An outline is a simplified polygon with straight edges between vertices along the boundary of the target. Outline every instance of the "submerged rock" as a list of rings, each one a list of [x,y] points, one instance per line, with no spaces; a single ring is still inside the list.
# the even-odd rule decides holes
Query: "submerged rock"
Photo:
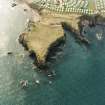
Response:
[[[16,3],[11,3],[13,4],[10,6],[14,7],[18,5]]]
[[[49,81],[50,86],[52,83],[52,81]]]
[[[29,10],[25,9],[24,9],[25,12]]]
[[[22,80],[21,79],[20,84],[22,87],[22,88],[26,88],[28,85],[28,80]]]
[[[9,51],[9,52],[6,54],[11,55],[14,53]]]

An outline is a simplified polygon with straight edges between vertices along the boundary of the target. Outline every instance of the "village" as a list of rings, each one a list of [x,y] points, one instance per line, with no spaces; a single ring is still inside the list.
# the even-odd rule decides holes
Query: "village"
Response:
[[[105,4],[104,0],[36,0],[38,1],[34,1],[32,2],[40,6],[41,7],[52,10],[53,11],[55,11],[65,13],[71,13],[71,12],[75,13],[86,14],[90,15],[94,14],[98,14],[96,13],[101,14],[99,13],[104,14],[105,12]]]

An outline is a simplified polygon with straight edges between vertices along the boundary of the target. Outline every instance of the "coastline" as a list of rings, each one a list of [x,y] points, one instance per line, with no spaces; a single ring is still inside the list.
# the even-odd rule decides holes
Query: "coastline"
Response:
[[[94,27],[99,24],[100,25],[104,25],[105,20],[104,16],[100,15],[101,14],[91,15],[87,15],[73,14],[75,13],[69,14],[61,14],[54,12],[50,12],[49,14],[49,11],[45,9],[41,9],[40,12],[38,12],[39,10],[38,11],[35,7],[35,11],[32,7],[32,11],[39,13],[39,18],[40,17],[38,21],[35,21],[36,15],[34,16],[33,14],[32,24],[28,27],[27,31],[20,35],[19,40],[20,42],[29,52],[34,53],[36,61],[37,66],[40,68],[46,66],[47,58],[48,55],[50,55],[49,49],[53,49],[52,45],[56,45],[56,43],[58,43],[62,42],[65,37],[66,37],[64,31],[65,30],[69,31],[75,34],[75,36],[73,36],[84,44],[87,45],[91,44],[91,43],[82,32],[85,26]],[[30,6],[29,4],[28,6]]]

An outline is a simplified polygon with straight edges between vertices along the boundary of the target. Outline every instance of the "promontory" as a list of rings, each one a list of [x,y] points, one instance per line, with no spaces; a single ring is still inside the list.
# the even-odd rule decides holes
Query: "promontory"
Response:
[[[40,17],[38,21],[36,21],[30,20],[27,27],[27,30],[22,33],[19,38],[19,42],[23,44],[23,45],[30,53],[34,53],[36,57],[36,63],[38,67],[40,67],[46,65],[46,59],[48,55],[49,51],[50,48],[55,45],[62,42],[63,41],[65,41],[65,36],[66,38],[65,31],[66,30],[68,30],[74,33],[76,38],[77,38],[82,42],[86,44],[90,44],[90,41],[83,35],[82,30],[83,32],[83,27],[88,26],[94,26],[97,24],[102,24],[104,25],[105,20],[102,15],[103,14],[97,13],[101,11],[98,11],[96,14],[96,11],[91,11],[91,13],[85,13],[81,11],[83,9],[76,9],[79,11],[75,12],[74,13],[75,7],[74,10],[68,9],[67,11],[66,3],[64,6],[63,2],[57,2],[62,4],[60,4],[50,5],[50,2],[44,2],[44,0],[42,0],[34,3],[32,2],[25,2],[32,10],[38,13]],[[56,9],[57,5],[59,6],[58,10]],[[55,6],[55,8],[53,7],[50,6]]]

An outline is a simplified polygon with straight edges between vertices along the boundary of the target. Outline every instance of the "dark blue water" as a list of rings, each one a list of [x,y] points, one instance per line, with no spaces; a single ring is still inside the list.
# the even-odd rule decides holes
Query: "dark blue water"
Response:
[[[50,86],[49,84],[49,79],[42,73],[37,72],[37,69],[33,71],[33,62],[28,56],[28,52],[24,50],[22,46],[18,44],[17,37],[18,39],[20,33],[25,29],[26,24],[29,17],[29,13],[24,13],[23,8],[20,6],[14,7],[16,8],[11,8],[11,4],[12,0],[0,0],[0,105],[105,105],[105,50],[105,28],[98,26],[96,28],[90,29],[86,29],[87,33],[86,35],[91,41],[91,45],[89,46],[82,45],[76,42],[72,34],[67,32],[67,37],[63,55],[58,56],[58,59],[51,69],[55,70],[56,71],[56,75]],[[20,80],[28,80],[29,84],[28,88],[24,89],[21,88],[20,83],[19,85]],[[96,33],[102,33],[102,39],[99,41],[96,37]],[[40,84],[38,87],[35,83],[36,79],[40,80]],[[13,55],[9,55],[5,54],[9,51],[13,51]]]

